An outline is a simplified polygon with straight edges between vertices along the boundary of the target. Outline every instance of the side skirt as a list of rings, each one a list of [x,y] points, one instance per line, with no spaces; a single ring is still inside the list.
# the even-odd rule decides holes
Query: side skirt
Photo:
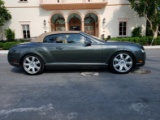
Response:
[[[107,68],[108,64],[98,63],[47,63],[49,64],[45,64],[45,68],[48,69],[61,69],[59,70],[63,69],[61,70],[68,69],[96,69],[103,68]]]

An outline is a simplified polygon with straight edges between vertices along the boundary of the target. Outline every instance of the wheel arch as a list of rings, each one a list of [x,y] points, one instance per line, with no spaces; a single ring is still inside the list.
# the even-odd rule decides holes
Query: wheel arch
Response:
[[[117,54],[123,52],[128,53],[133,57],[134,65],[136,64],[136,60],[137,61],[135,56],[134,53],[128,50],[120,50],[118,51],[117,51],[111,54],[110,59],[109,57],[108,63],[110,63],[113,57]]]
[[[44,64],[46,63],[46,61],[40,54],[32,52],[28,52],[30,53],[26,53],[22,55],[20,61],[20,65],[22,65],[23,60],[26,56],[31,55],[33,55],[39,57]]]
[[[136,65],[136,58],[134,54],[134,53],[131,52],[127,50],[122,50],[118,51],[113,54],[112,55],[109,60],[109,67],[113,72],[121,74],[125,74],[131,71]],[[117,69],[117,67],[114,67],[114,62],[113,64],[114,59],[117,55],[121,54],[125,54],[129,55],[132,59],[132,61],[133,61],[131,66],[127,67],[125,62],[123,63],[121,64],[117,63],[119,64]],[[125,64],[126,67],[123,67],[125,66],[122,64]],[[123,69],[123,68],[126,68],[124,70]],[[121,60],[124,61],[124,60],[125,59]],[[120,67],[121,69],[119,69]]]

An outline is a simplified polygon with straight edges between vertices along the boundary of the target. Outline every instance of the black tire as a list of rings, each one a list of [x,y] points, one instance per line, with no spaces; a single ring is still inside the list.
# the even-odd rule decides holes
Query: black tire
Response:
[[[35,55],[27,55],[27,57],[26,55],[22,61],[22,67],[25,73],[29,74],[30,75],[34,75],[42,73],[44,69],[44,64],[41,59],[41,58]]]
[[[119,52],[115,54],[111,57],[109,64],[109,68],[110,67],[112,71],[117,73],[124,74],[130,72],[134,66],[134,59],[132,55],[133,54],[131,54],[128,52]]]

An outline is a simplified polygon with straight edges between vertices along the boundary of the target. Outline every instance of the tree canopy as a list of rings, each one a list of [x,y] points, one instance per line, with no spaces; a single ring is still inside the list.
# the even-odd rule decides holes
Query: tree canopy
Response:
[[[154,38],[157,38],[159,30],[160,22],[160,0],[128,0],[131,4],[131,8],[135,10],[139,16],[140,17],[145,17],[148,22],[150,26],[150,28],[153,34],[153,38],[152,42],[153,44]]]
[[[4,24],[7,20],[11,19],[11,15],[4,5],[4,1],[0,0],[0,27],[4,25]]]

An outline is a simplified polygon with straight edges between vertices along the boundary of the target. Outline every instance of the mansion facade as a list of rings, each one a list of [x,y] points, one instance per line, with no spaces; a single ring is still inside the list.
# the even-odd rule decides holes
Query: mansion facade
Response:
[[[132,30],[136,27],[142,27],[143,35],[145,35],[146,27],[146,20],[143,18],[139,18],[135,11],[131,9],[128,0],[4,0],[6,8],[8,9],[12,16],[12,19],[7,22],[3,28],[4,29],[10,28],[15,31],[16,39],[25,38],[32,38],[36,37],[45,32],[56,31],[82,31],[95,36],[100,37],[105,37],[109,36],[114,37],[118,37],[131,36]]]

